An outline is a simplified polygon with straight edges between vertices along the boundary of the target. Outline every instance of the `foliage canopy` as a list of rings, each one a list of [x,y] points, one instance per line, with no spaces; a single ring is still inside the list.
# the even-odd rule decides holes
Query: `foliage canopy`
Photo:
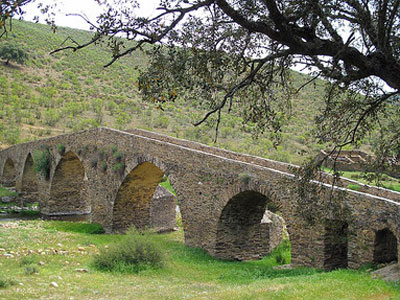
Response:
[[[6,61],[7,66],[8,65],[10,61],[14,61],[19,64],[23,64],[27,61],[28,57],[28,55],[26,51],[17,45],[8,43],[5,44],[0,46],[0,58],[1,58]]]

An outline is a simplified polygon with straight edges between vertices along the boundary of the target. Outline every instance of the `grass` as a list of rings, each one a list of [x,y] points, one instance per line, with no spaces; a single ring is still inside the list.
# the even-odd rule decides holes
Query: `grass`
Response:
[[[101,234],[105,233],[104,229],[103,229],[102,225],[101,225],[97,223],[89,223],[73,222],[51,221],[47,221],[43,226],[49,230],[68,232],[80,233],[87,234]]]
[[[0,197],[8,196],[11,197],[16,197],[19,195],[15,192],[11,191],[4,187],[0,185]]]
[[[341,176],[350,179],[355,180],[361,183],[370,185],[383,187],[394,191],[400,192],[400,180],[398,179],[384,174],[381,181],[380,181],[378,185],[377,183],[372,181],[372,182],[367,179],[368,173],[364,174],[363,172],[355,171],[339,171],[340,175]],[[350,184],[346,187],[348,188],[357,191],[361,188],[358,184]],[[326,167],[322,167],[323,171],[331,173],[333,173],[332,169]]]
[[[99,249],[121,242],[125,238],[121,235],[89,234],[82,229],[77,232],[75,223],[48,221],[22,221],[9,224],[8,228],[0,226],[0,247],[15,254],[12,259],[0,255],[0,264],[2,277],[15,283],[0,290],[0,299],[162,299],[308,299],[398,299],[400,295],[400,286],[373,279],[365,271],[339,270],[329,272],[308,268],[296,268],[292,270],[281,270],[273,269],[279,255],[286,256],[290,253],[289,243],[284,244],[270,255],[259,261],[238,262],[217,260],[200,249],[186,247],[183,242],[183,232],[179,231],[160,235],[150,235],[149,239],[158,245],[167,257],[164,268],[143,270],[137,274],[100,271],[93,267],[93,257],[99,253]],[[79,228],[90,228],[91,225],[80,223]],[[58,288],[50,286],[50,282],[57,282]]]
[[[162,187],[167,190],[175,196],[176,196],[176,193],[172,186],[170,181],[168,177],[164,176],[162,180],[162,181],[158,184]]]

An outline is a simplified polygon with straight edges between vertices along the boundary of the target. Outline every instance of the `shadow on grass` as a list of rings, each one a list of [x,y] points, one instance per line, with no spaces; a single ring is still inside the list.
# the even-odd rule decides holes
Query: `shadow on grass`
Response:
[[[311,268],[299,267],[288,269],[276,269],[272,267],[290,263],[290,252],[291,250],[289,241],[285,241],[270,254],[262,259],[255,261],[235,261],[216,259],[200,248],[193,248],[185,246],[182,242],[171,240],[168,236],[164,236],[158,239],[164,249],[169,252],[169,255],[174,264],[185,265],[184,269],[191,270],[195,270],[198,274],[203,273],[205,277],[209,276],[209,279],[216,279],[225,282],[246,283],[253,280],[279,278],[284,277],[307,276],[324,272],[323,270]]]

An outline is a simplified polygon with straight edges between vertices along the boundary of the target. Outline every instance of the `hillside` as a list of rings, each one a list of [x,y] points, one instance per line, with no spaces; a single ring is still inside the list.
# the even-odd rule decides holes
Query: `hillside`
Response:
[[[49,52],[61,46],[67,37],[71,36],[74,40],[81,41],[89,39],[90,32],[59,27],[55,35],[48,26],[15,20],[11,34],[0,42],[11,41],[24,47],[30,53],[27,65],[21,66],[14,64],[7,66],[0,62],[0,142],[3,148],[9,145],[38,138],[51,136],[98,126],[106,126],[124,130],[135,128],[142,128],[211,145],[216,130],[210,123],[198,127],[191,125],[194,121],[199,120],[206,110],[196,107],[189,107],[179,98],[175,103],[166,105],[163,112],[147,103],[142,102],[137,87],[137,67],[146,64],[146,58],[140,51],[124,58],[104,70],[103,66],[110,58],[109,52],[100,46],[92,46],[77,52],[66,51],[50,56]],[[309,86],[300,93],[299,97],[293,100],[293,117],[290,124],[286,126],[282,144],[275,149],[272,142],[265,137],[253,139],[251,132],[251,125],[243,125],[242,119],[234,114],[223,116],[217,147],[287,162],[298,163],[302,160],[302,152],[316,153],[324,145],[306,144],[308,133],[312,126],[312,120],[322,102],[321,96],[323,88],[320,84],[316,86]],[[298,85],[307,77],[293,71],[294,79]]]

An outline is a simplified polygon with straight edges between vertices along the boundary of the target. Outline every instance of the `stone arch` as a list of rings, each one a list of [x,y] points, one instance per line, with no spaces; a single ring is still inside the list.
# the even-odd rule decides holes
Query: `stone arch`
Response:
[[[34,162],[31,153],[29,153],[25,161],[22,177],[21,186],[21,194],[22,192],[24,198],[27,199],[37,200],[38,189],[38,181],[35,170],[34,169]]]
[[[326,220],[325,223],[324,246],[324,269],[329,270],[340,268],[346,268],[348,265],[348,223],[340,220]]]
[[[374,251],[373,257],[375,263],[386,263],[394,261],[398,261],[398,249],[397,238],[389,228],[385,228],[375,232]]]
[[[271,252],[273,248],[280,244],[282,237],[284,224],[283,219],[273,213],[277,211],[277,206],[267,197],[262,193],[251,190],[245,190],[238,193],[231,198],[224,207],[218,220],[215,247],[215,256],[226,259],[244,260],[253,259],[259,259]],[[273,215],[282,220],[281,227],[279,234],[274,233],[274,238],[272,231],[274,227],[271,227],[271,222],[262,222],[266,218],[272,218]],[[280,240],[277,244],[276,239]],[[269,212],[268,216],[265,212]],[[273,237],[275,241],[271,241]]]
[[[160,230],[166,230],[171,229],[175,226],[176,218],[176,201],[175,197],[168,196],[168,192],[166,193],[158,186],[164,175],[164,171],[153,163],[148,161],[140,163],[128,173],[121,184],[115,198],[113,210],[113,232],[120,232],[126,231],[132,225],[139,229],[150,227]]]
[[[81,214],[85,214],[90,212],[90,204],[86,196],[84,179],[85,177],[85,170],[83,164],[75,153],[70,151],[63,155],[56,167],[52,179],[50,190],[50,196],[48,204],[48,210],[50,214],[70,215]]]
[[[12,159],[8,158],[5,163],[3,169],[3,184],[6,186],[15,186],[16,180],[16,169],[14,163]]]

